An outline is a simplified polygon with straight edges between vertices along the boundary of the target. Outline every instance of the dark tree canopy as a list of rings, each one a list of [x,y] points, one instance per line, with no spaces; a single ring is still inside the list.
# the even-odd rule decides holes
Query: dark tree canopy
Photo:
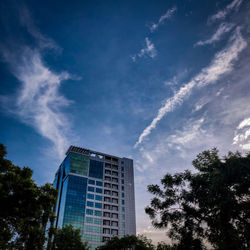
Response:
[[[5,155],[7,154],[6,150],[3,144],[0,144],[0,223],[0,249],[29,249],[36,250],[43,249],[46,238],[45,234],[46,232],[46,227],[49,220],[53,220],[54,216],[52,210],[53,206],[55,205],[57,192],[49,183],[39,188],[32,179],[32,175],[33,173],[31,169],[26,167],[22,168],[16,166],[9,160],[5,159]]]
[[[67,225],[61,229],[57,229],[55,233],[52,250],[88,250],[89,248],[87,244],[82,242],[81,237],[80,230],[76,229],[74,229],[72,225]]]
[[[168,228],[168,236],[175,241],[177,249],[205,249],[204,242],[208,243],[216,249],[234,250],[237,249],[250,249],[250,154],[243,156],[239,153],[230,153],[223,159],[219,159],[218,150],[214,149],[209,151],[205,151],[197,156],[193,163],[197,173],[192,173],[188,171],[172,175],[167,173],[161,181],[162,188],[158,185],[149,185],[147,190],[156,196],[151,200],[151,204],[145,210],[152,220],[152,224],[157,228]]]
[[[125,250],[129,249],[138,250],[152,250],[154,249],[154,245],[153,247],[151,240],[147,239],[145,236],[141,235],[135,236],[134,235],[128,236],[128,235],[121,238],[115,237],[108,241],[106,243],[104,246],[98,247],[98,250]]]

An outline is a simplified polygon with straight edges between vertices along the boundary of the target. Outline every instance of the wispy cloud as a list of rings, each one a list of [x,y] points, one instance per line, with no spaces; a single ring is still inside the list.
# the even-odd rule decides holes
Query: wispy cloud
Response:
[[[136,142],[135,147],[142,143],[142,142],[151,132],[157,125],[160,120],[168,113],[173,111],[177,106],[181,105],[186,98],[190,95],[195,88],[199,88],[215,82],[224,74],[230,72],[233,68],[233,61],[237,59],[239,54],[247,45],[246,41],[242,37],[239,26],[237,27],[234,34],[231,39],[229,45],[223,50],[217,53],[212,61],[209,66],[201,70],[201,72],[193,78],[186,84],[171,98],[166,100],[163,106],[158,110],[158,114],[152,121],[149,126],[146,127],[139,137],[138,141]]]
[[[42,58],[42,52],[44,48],[55,49],[59,48],[53,40],[40,33],[34,24],[27,9],[23,8],[21,11],[21,21],[35,40],[38,45],[37,48],[31,48],[24,45],[15,45],[14,48],[7,45],[0,44],[0,51],[2,54],[5,61],[9,64],[11,72],[20,81],[21,86],[14,98],[11,95],[4,98],[5,101],[14,102],[8,110],[6,110],[15,115],[19,120],[33,127],[39,134],[48,139],[53,143],[56,155],[62,158],[66,149],[69,145],[68,135],[70,132],[70,125],[66,115],[64,113],[62,108],[68,106],[71,102],[58,92],[63,81],[74,78],[68,72],[63,72],[59,73],[53,72],[48,65],[46,65]]]
[[[220,25],[216,31],[212,36],[212,37],[204,41],[199,41],[193,46],[202,46],[215,43],[216,42],[220,40],[224,35],[225,34],[231,30],[234,26],[233,24],[227,23],[224,23],[220,24]]]
[[[237,127],[235,133],[235,135],[233,139],[233,144],[237,144],[241,148],[244,150],[250,150],[250,117],[249,117],[240,122],[240,123]]]
[[[165,20],[170,19],[174,14],[177,10],[177,7],[174,7],[168,10],[167,11],[165,14],[160,17],[157,23],[153,23],[149,28],[151,32],[154,32],[160,25],[164,24]]]
[[[237,10],[243,1],[244,0],[233,0],[232,2],[225,7],[225,9],[221,10],[215,14],[210,17],[209,16],[208,23],[211,23],[218,20],[224,19],[231,11],[235,9],[236,10]]]
[[[145,43],[146,47],[142,49],[141,50],[138,54],[131,56],[132,60],[135,61],[136,61],[137,56],[138,57],[149,56],[149,57],[154,58],[157,54],[157,50],[155,48],[154,44],[150,41],[148,37],[145,38]]]

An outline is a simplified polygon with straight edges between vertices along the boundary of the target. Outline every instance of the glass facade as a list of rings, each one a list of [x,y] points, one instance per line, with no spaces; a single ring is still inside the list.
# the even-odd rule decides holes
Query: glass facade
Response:
[[[69,224],[73,225],[74,228],[80,229],[80,232],[83,233],[83,229],[85,212],[86,197],[87,183],[87,178],[70,175],[66,178],[68,179],[67,190],[65,206],[64,213],[64,217],[62,226],[68,225]]]
[[[87,176],[88,175],[89,157],[80,154],[72,153],[71,151],[70,156],[70,171],[71,173],[75,173],[81,175]]]
[[[103,162],[92,160],[90,160],[90,163],[89,176],[94,178],[103,179]]]

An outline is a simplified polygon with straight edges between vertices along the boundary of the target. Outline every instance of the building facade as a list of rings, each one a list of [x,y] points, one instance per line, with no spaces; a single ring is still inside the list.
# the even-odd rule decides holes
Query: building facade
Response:
[[[71,224],[75,228],[80,229],[83,241],[87,241],[93,249],[115,236],[121,237],[125,235],[136,235],[135,212],[134,181],[133,160],[126,158],[122,158],[74,146],[70,146],[66,153],[66,157],[56,173],[53,185],[58,191],[58,197],[55,209],[56,219],[55,226],[60,228],[66,225]]]

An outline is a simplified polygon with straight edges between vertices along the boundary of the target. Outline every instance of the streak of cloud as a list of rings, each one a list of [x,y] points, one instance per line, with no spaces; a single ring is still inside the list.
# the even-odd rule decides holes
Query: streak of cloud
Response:
[[[240,122],[240,123],[237,127],[235,133],[235,135],[233,139],[233,144],[240,145],[238,146],[244,150],[250,150],[250,117],[249,117]]]
[[[216,54],[213,59],[209,66],[202,69],[200,73],[193,78],[186,84],[172,97],[166,100],[163,106],[159,109],[156,117],[152,121],[149,126],[146,127],[139,137],[134,147],[136,147],[143,142],[143,141],[151,132],[157,125],[160,120],[168,113],[174,111],[176,107],[181,105],[184,101],[192,92],[196,88],[200,88],[215,82],[220,79],[220,77],[229,72],[233,70],[233,62],[238,58],[239,54],[242,50],[246,48],[247,43],[242,36],[239,27],[237,27],[234,34],[230,40],[230,42],[226,48]]]
[[[221,10],[220,11],[213,15],[208,19],[208,23],[213,23],[215,21],[224,19],[231,11],[235,9],[237,10],[243,1],[244,0],[233,0],[232,2],[225,7],[225,9]]]
[[[145,40],[146,47],[142,49],[141,50],[138,54],[131,56],[132,60],[135,62],[137,57],[141,57],[140,58],[147,55],[148,56],[152,58],[154,58],[157,54],[157,50],[155,48],[154,44],[150,41],[148,37],[146,37]]]
[[[157,23],[153,23],[149,28],[151,32],[153,32],[161,25],[166,21],[164,20],[167,20],[171,18],[172,18],[172,17],[177,10],[177,7],[174,7],[168,10],[167,11],[165,14],[160,17]]]
[[[220,25],[216,31],[212,36],[212,37],[204,41],[199,41],[193,46],[202,46],[210,44],[212,44],[218,41],[227,33],[232,30],[232,29],[234,25],[229,23],[224,23],[220,24]]]

